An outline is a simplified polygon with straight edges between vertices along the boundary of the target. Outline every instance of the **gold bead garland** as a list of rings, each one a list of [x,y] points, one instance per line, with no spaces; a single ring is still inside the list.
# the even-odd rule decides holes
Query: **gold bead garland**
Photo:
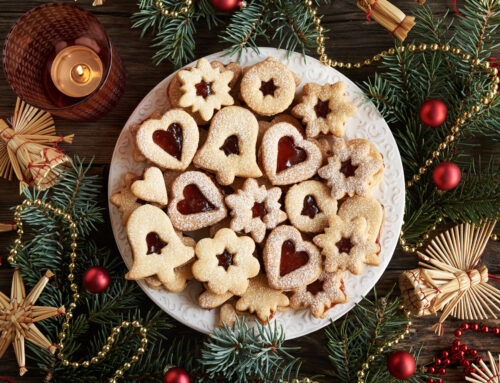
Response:
[[[124,363],[121,368],[117,369],[112,378],[109,378],[109,383],[116,383],[119,378],[123,376],[125,370],[129,369],[133,363],[138,362],[139,356],[146,352],[144,348],[148,342],[147,335],[147,329],[138,320],[130,321],[124,321],[119,325],[114,327],[111,334],[107,339],[107,342],[97,354],[97,355],[87,360],[80,362],[72,362],[64,358],[64,341],[66,337],[66,333],[70,326],[69,323],[73,316],[73,311],[80,296],[78,292],[78,285],[72,281],[76,278],[73,273],[75,267],[78,232],[77,234],[77,225],[73,220],[70,214],[64,212],[59,208],[55,208],[49,203],[44,202],[39,199],[32,201],[25,199],[22,203],[15,208],[14,219],[17,229],[18,238],[14,242],[14,246],[10,251],[8,259],[9,263],[13,264],[18,253],[18,248],[22,246],[23,224],[21,217],[21,213],[25,208],[33,206],[46,213],[51,213],[64,220],[71,231],[71,249],[68,279],[71,283],[70,287],[73,292],[73,302],[69,304],[69,308],[66,314],[65,320],[62,325],[62,329],[59,334],[58,353],[57,355],[63,366],[68,367],[77,368],[82,367],[87,368],[92,364],[96,364],[110,352],[116,336],[120,334],[122,328],[134,327],[139,330],[140,335],[142,336],[141,345],[129,361]]]
[[[160,10],[162,15],[167,17],[176,18],[180,16],[180,15],[187,14],[192,4],[192,0],[185,0],[185,5],[178,11],[171,11],[165,8],[165,5],[164,5],[162,0],[157,0],[155,3],[156,8]]]

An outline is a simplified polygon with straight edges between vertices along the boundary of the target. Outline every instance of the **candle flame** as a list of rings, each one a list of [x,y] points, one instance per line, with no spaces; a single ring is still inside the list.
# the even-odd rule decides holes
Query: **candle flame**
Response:
[[[82,66],[83,65],[77,65],[75,69],[75,70],[77,74],[77,75],[82,76],[83,76],[84,72],[84,70]]]

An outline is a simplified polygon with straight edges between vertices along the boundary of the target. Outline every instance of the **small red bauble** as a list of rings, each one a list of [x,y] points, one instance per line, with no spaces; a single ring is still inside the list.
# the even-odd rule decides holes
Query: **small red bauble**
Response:
[[[434,182],[439,190],[449,190],[457,186],[461,179],[461,172],[459,167],[455,163],[445,161],[436,166],[433,172],[433,178]]]
[[[457,347],[461,345],[461,341],[459,339],[455,339],[453,342],[453,346],[456,346]],[[454,351],[452,348],[452,351],[456,352],[458,349]]]
[[[444,359],[443,362],[443,366],[445,366],[445,367],[449,365],[451,362],[449,359]]]
[[[461,337],[462,335],[462,331],[459,329],[458,329],[454,331],[454,335],[457,337]]]
[[[230,12],[240,8],[243,4],[243,0],[211,0],[211,2],[214,8],[219,11],[224,12]]]
[[[407,379],[411,377],[414,373],[416,369],[416,362],[412,354],[408,352],[403,350],[399,350],[391,353],[388,357],[387,364],[389,371],[394,378],[403,379]]]
[[[432,374],[436,373],[435,372],[435,367],[431,366],[427,368],[427,373]]]
[[[467,323],[462,323],[461,328],[463,330],[468,330],[469,328],[469,324]]]
[[[191,381],[190,377],[187,371],[183,369],[178,367],[173,367],[175,368],[170,368],[165,374],[163,379],[163,383],[190,383]]]
[[[440,358],[436,358],[434,364],[438,366],[439,364],[440,366],[442,362]]]
[[[478,331],[479,329],[479,324],[475,323],[472,323],[474,324],[470,324],[472,325],[470,326],[473,331]]]
[[[446,104],[442,101],[437,99],[431,99],[426,101],[421,105],[419,113],[422,121],[425,124],[432,127],[436,127],[442,124],[446,119],[448,111]]]
[[[483,362],[483,358],[481,357],[477,357],[475,358],[475,362],[478,366],[482,360]]]
[[[489,331],[489,327],[485,325],[481,327],[481,331],[484,333],[488,333]]]
[[[446,369],[444,368],[439,368],[438,373],[440,375],[444,375],[446,373]]]
[[[97,266],[93,266],[86,271],[83,277],[83,286],[90,292],[95,294],[104,292],[108,288],[110,284],[111,279],[108,270],[103,267]]]
[[[435,383],[443,383],[443,380],[439,378],[435,380]]]
[[[461,345],[460,347],[460,351],[462,351],[466,352],[468,350],[468,346],[464,344],[465,345]]]
[[[470,349],[469,354],[470,352],[470,355],[474,357],[477,356],[478,353],[476,349]]]
[[[496,335],[500,334],[500,328],[496,327],[493,327],[491,330],[491,332],[495,335]]]
[[[426,383],[434,383],[434,379],[432,378],[427,378],[426,381]]]

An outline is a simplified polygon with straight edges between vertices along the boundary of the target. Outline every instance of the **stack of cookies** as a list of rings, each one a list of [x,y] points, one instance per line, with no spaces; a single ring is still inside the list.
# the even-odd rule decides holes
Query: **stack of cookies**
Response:
[[[151,288],[180,292],[192,278],[202,284],[203,290],[197,301],[202,308],[211,309],[221,306],[221,321],[231,326],[237,316],[247,311],[266,323],[277,311],[308,308],[314,317],[323,318],[334,305],[346,302],[349,292],[343,287],[346,273],[361,274],[365,265],[379,265],[379,239],[384,217],[384,208],[370,193],[383,179],[384,165],[382,155],[372,143],[363,139],[343,140],[345,122],[358,111],[346,95],[344,83],[324,84],[306,83],[300,95],[295,93],[300,81],[286,66],[271,57],[261,62],[243,69],[236,63],[225,65],[200,59],[195,67],[180,70],[170,83],[166,95],[172,108],[164,113],[154,113],[149,119],[130,128],[135,144],[134,159],[149,164],[142,175],[127,173],[122,188],[110,198],[121,212],[133,255],[133,264],[125,278],[135,280],[144,279]]]

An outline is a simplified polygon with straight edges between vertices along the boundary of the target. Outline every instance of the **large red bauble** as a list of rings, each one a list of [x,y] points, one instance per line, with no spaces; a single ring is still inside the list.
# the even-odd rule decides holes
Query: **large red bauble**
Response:
[[[442,162],[434,169],[433,174],[433,179],[438,189],[443,190],[449,190],[457,186],[461,179],[461,172],[459,167],[455,164],[451,162]]]
[[[211,2],[215,9],[222,12],[230,12],[240,8],[242,6],[243,2],[242,0],[211,0]]]
[[[165,374],[163,379],[163,383],[190,383],[191,381],[190,377],[186,370],[183,369],[178,367],[173,367],[175,368],[170,368]]]
[[[103,267],[95,266],[88,269],[85,273],[83,277],[83,285],[89,292],[94,293],[101,293],[105,291],[109,287],[111,279],[108,270]]]
[[[400,350],[391,353],[388,357],[387,364],[390,374],[396,378],[401,379],[407,379],[411,377],[414,373],[416,369],[416,362],[412,354],[404,350]]]
[[[448,111],[446,104],[442,101],[437,99],[431,99],[426,101],[421,105],[420,110],[420,117],[423,123],[427,125],[432,127],[436,127],[442,124],[446,119]]]

